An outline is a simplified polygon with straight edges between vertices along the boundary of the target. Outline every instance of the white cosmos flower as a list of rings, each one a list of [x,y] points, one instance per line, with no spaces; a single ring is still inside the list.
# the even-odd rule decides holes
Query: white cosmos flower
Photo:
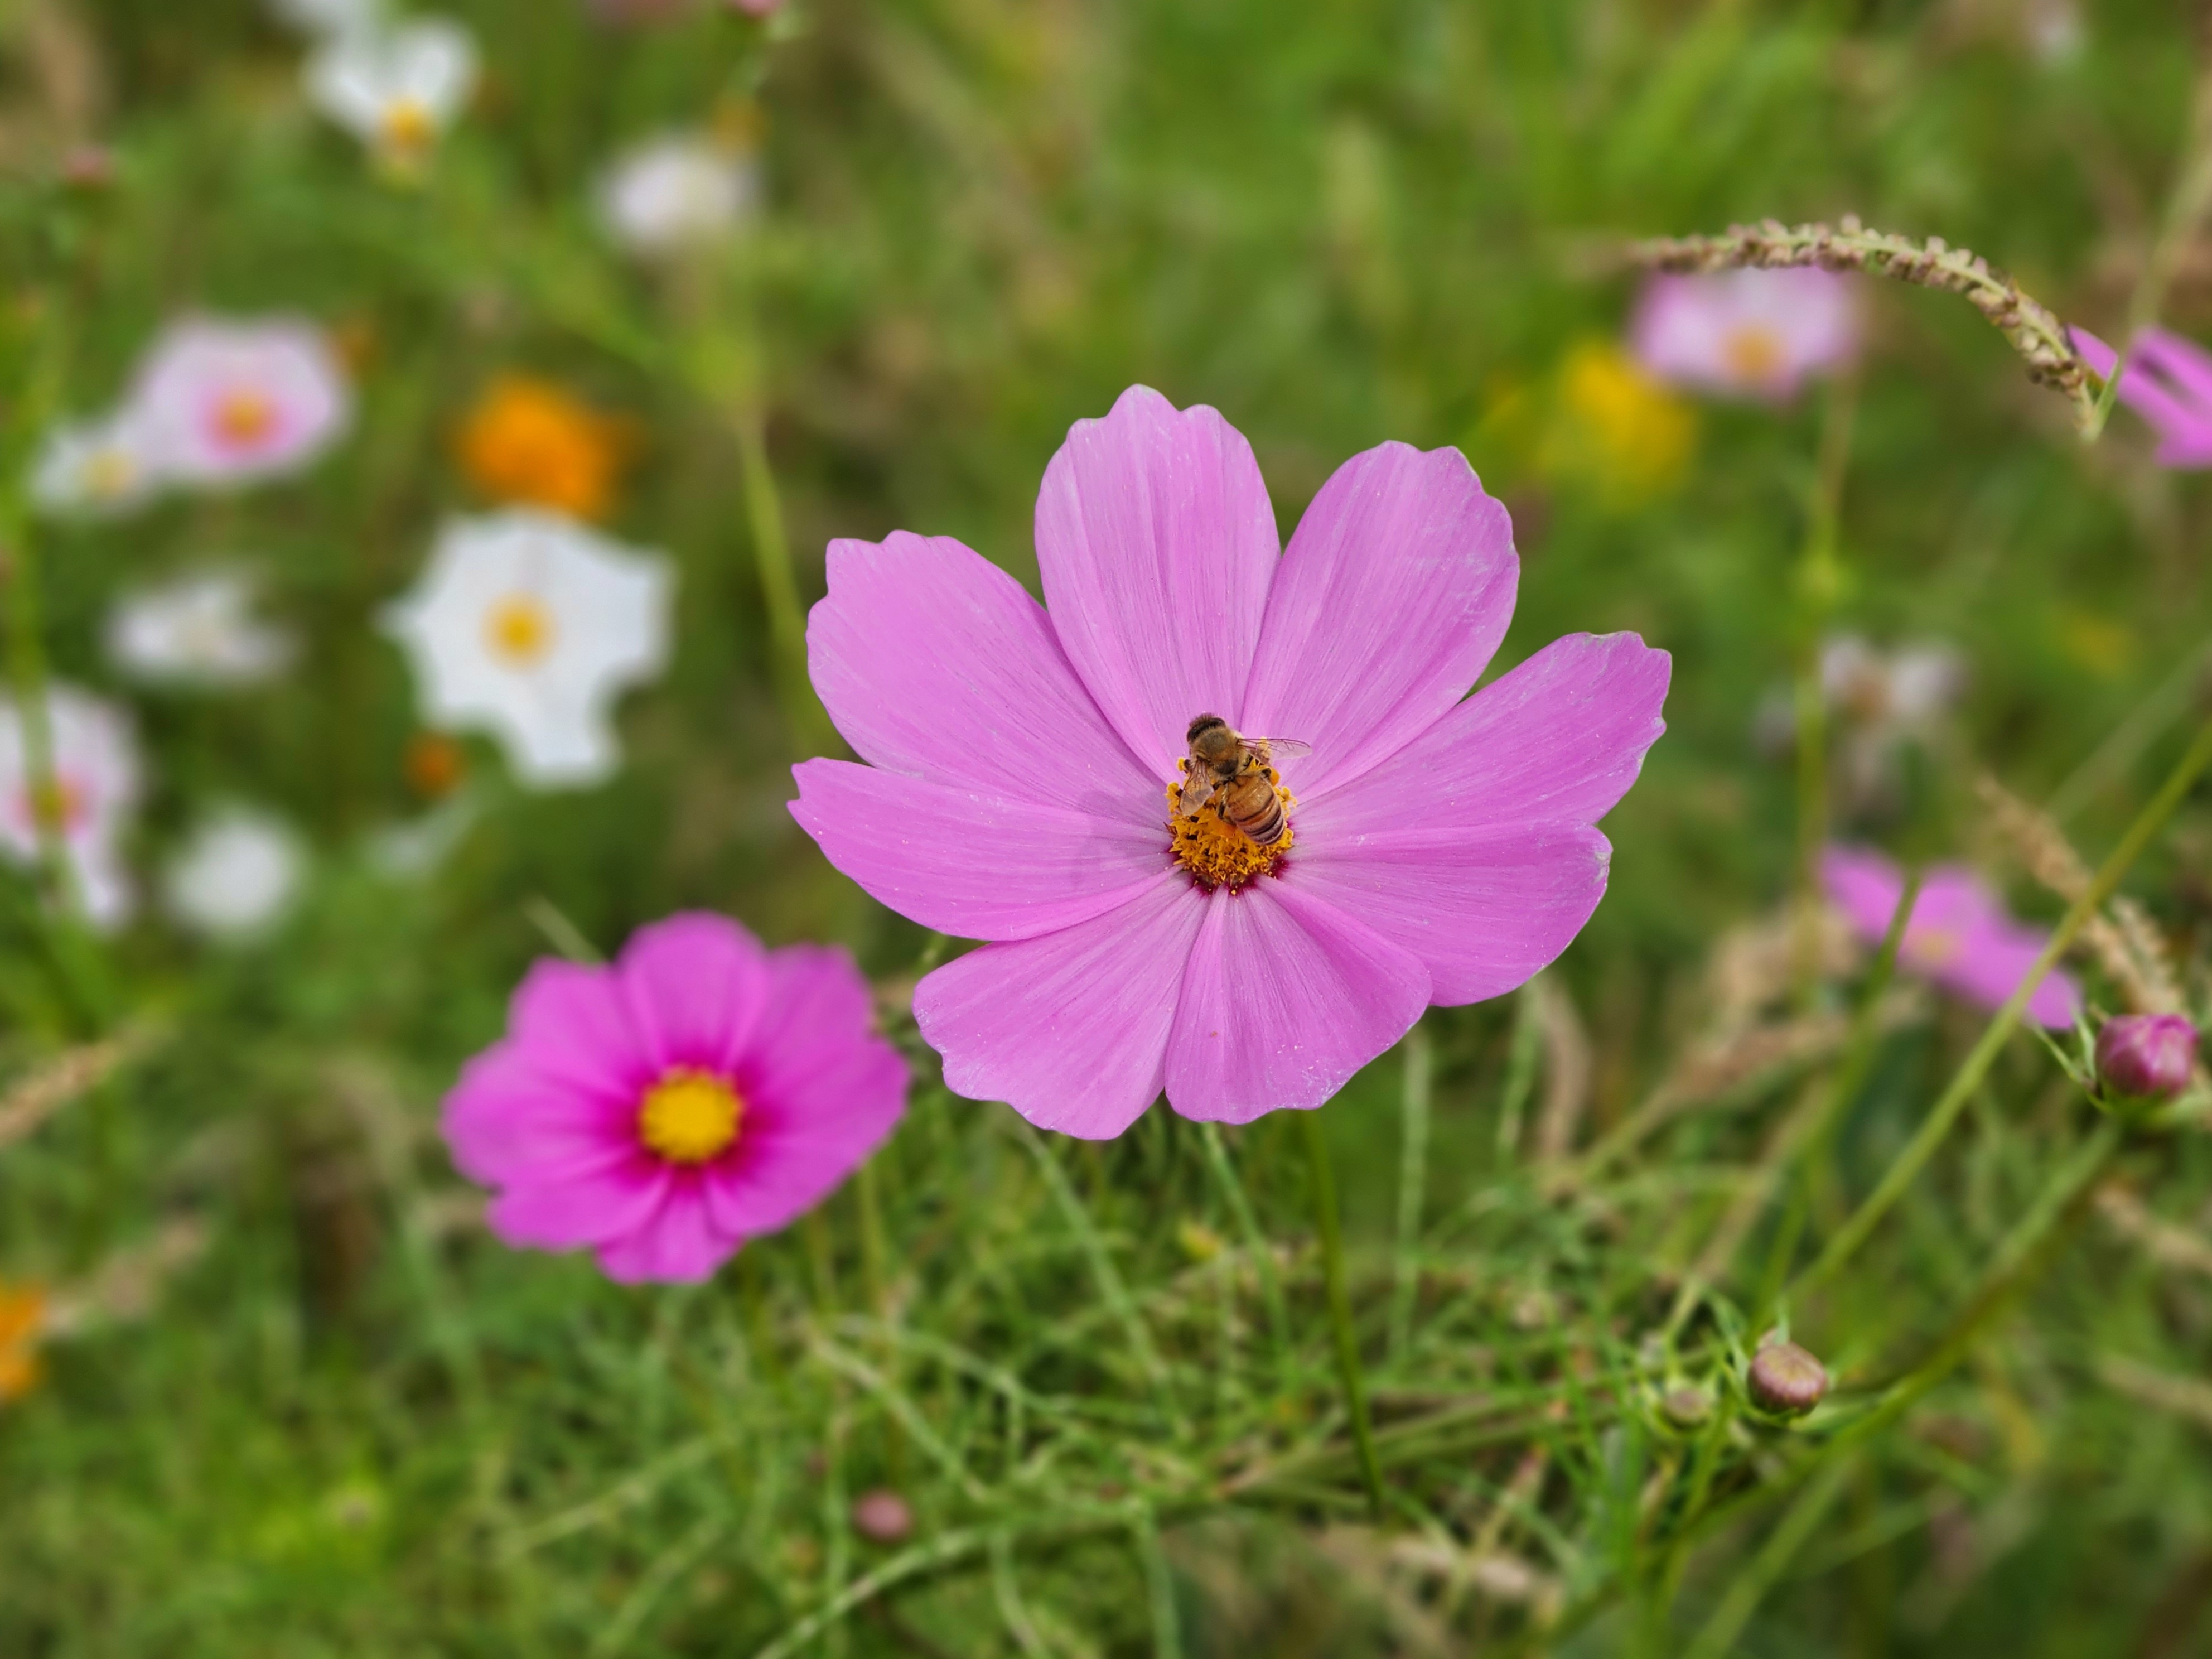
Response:
[[[468,29],[450,19],[426,18],[386,29],[333,34],[310,58],[305,70],[305,87],[310,100],[333,121],[356,135],[383,162],[403,169],[417,167],[460,112],[476,86],[478,52]]]
[[[618,158],[601,181],[598,202],[602,222],[613,241],[631,252],[656,258],[713,243],[731,234],[753,207],[758,194],[758,168],[750,154],[729,149],[697,136],[669,135],[636,147]]]
[[[167,870],[162,891],[166,909],[183,926],[210,939],[241,939],[264,931],[279,920],[297,891],[306,860],[299,838],[286,823],[267,813],[232,805],[202,821]]]
[[[413,590],[385,612],[384,624],[413,662],[425,720],[434,727],[486,729],[501,740],[520,781],[538,789],[586,786],[612,775],[620,757],[609,711],[623,689],[655,677],[665,660],[674,574],[664,556],[624,547],[556,514],[522,509],[449,523]]]
[[[11,699],[0,699],[0,854],[27,868],[38,863],[42,823],[58,830],[74,879],[91,922],[105,930],[120,925],[131,914],[135,895],[116,845],[140,793],[140,763],[128,715],[115,705],[70,685],[50,685],[45,700],[53,770],[51,789],[43,793],[33,787],[20,707]]]
[[[106,642],[111,659],[125,672],[143,682],[208,687],[242,685],[266,680],[281,672],[292,659],[296,644],[290,633],[259,622],[252,617],[253,585],[246,576],[233,570],[195,574],[167,584],[127,592],[114,603],[107,617]]]
[[[61,426],[49,433],[33,469],[30,484],[31,500],[44,511],[60,516],[97,518],[119,516],[148,501],[167,479],[162,450],[149,422],[133,409],[107,417]]]

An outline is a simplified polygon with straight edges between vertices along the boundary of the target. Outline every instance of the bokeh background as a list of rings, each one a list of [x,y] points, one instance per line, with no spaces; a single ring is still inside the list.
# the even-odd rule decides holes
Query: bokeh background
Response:
[[[27,870],[0,871],[0,1078],[51,1081],[58,1054],[99,1075],[0,1154],[0,1286],[47,1315],[0,1421],[0,1652],[26,1655],[753,1654],[887,1562],[913,1563],[802,1650],[879,1654],[1676,1652],[1759,1560],[1763,1511],[1703,1539],[1658,1616],[1668,1443],[1623,1380],[1784,1096],[1738,1086],[1564,1193],[1542,1170],[1624,1124],[1726,1010],[1767,1000],[1800,842],[1789,687],[1836,635],[1947,653],[1959,688],[1909,730],[1837,728],[1836,824],[1903,855],[1980,860],[2030,917],[2058,914],[1991,830],[1974,781],[1991,774],[2100,859],[2185,741],[2205,647],[2211,495],[2124,408],[2096,445],[1956,298],[1864,278],[1858,367],[1784,404],[1703,398],[1650,382],[1625,356],[1631,237],[1842,216],[1977,249],[2064,317],[2118,338],[2191,151],[2205,20],[2181,0],[797,0],[765,21],[693,4],[440,0],[481,54],[474,93],[417,167],[398,175],[302,95],[308,36],[251,0],[11,0],[0,9],[0,367],[16,475],[54,420],[110,405],[173,318],[298,313],[329,331],[358,398],[351,431],[297,476],[97,520],[8,508],[12,647],[131,709],[145,780],[122,847],[148,901],[112,933],[58,925]],[[1110,1146],[1032,1146],[1004,1108],[948,1098],[900,1003],[935,943],[838,878],[786,813],[793,759],[832,751],[780,662],[748,434],[772,467],[800,602],[818,598],[830,538],[952,534],[1031,583],[1034,489],[1064,432],[1136,381],[1219,410],[1253,441],[1285,530],[1340,460],[1387,438],[1462,447],[1513,514],[1523,577],[1501,670],[1564,631],[1632,629],[1674,655],[1667,736],[1614,815],[1612,890],[1585,934],[1528,993],[1428,1019],[1421,1061],[1383,1059],[1326,1110],[1384,1415],[1484,1398],[1528,1409],[1415,1464],[1407,1511],[1370,1527],[1342,1474],[1230,1495],[1235,1472],[1335,1432],[1297,1149],[1273,1120],[1231,1138],[1296,1328],[1279,1387],[1257,1273],[1195,1134],[1159,1109]],[[1813,1534],[1764,1579],[1741,1652],[2182,1656],[2212,1644],[2212,1158],[2188,1132],[2157,1142],[1954,1377],[1857,1462]],[[697,1290],[641,1292],[492,1241],[435,1133],[436,1103],[532,959],[691,906],[853,949],[915,1062],[915,1109],[868,1181]],[[416,580],[442,523],[513,497],[464,434],[515,376],[578,404],[608,476],[590,516],[677,574],[668,667],[620,703],[620,770],[589,789],[527,789],[489,740],[434,733],[379,613]],[[2086,1109],[2038,1044],[2011,1046],[1941,1163],[1800,1331],[1844,1370],[1941,1327]],[[120,596],[212,564],[243,569],[298,648],[280,676],[229,693],[136,684],[106,643]],[[716,257],[672,272],[617,246],[593,208],[611,159],[663,131],[702,132],[748,169],[748,205]],[[281,816],[306,850],[289,908],[251,939],[209,941],[153,901],[194,824],[234,800]],[[1932,999],[1887,1036],[1822,1178],[1861,1190],[1924,1110],[1979,1018]],[[2212,915],[2212,809],[2189,803],[2129,880],[2187,965]],[[1404,1091],[1420,1066],[1433,1089],[1416,1307],[1394,1324]],[[2180,240],[2162,320],[2212,336],[2212,232]],[[1832,581],[1802,580],[1824,434],[1845,446]],[[854,1518],[866,1492],[896,1493],[898,1526]],[[1123,1338],[1129,1306],[1158,1328],[1150,1360]]]

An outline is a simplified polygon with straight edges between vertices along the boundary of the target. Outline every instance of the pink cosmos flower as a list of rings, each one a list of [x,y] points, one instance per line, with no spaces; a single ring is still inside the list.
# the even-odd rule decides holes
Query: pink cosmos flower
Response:
[[[2212,353],[2186,337],[2152,326],[2136,337],[2117,392],[2118,400],[2135,410],[2159,434],[2161,441],[2154,458],[2160,465],[2179,469],[2212,468]],[[2109,380],[2118,362],[2112,347],[2078,326],[2069,331],[2074,344],[2099,375]]]
[[[872,1033],[869,988],[848,956],[830,948],[799,945],[770,953],[745,929],[717,915],[681,914],[638,931],[611,967],[540,960],[514,994],[507,1036],[469,1062],[445,1104],[442,1127],[458,1167],[471,1179],[497,1190],[488,1215],[492,1231],[509,1245],[561,1250],[592,1246],[607,1275],[621,1282],[703,1280],[752,1237],[780,1229],[823,1200],[886,1137],[904,1110],[908,1072],[895,1049]]]
[[[1926,872],[1899,947],[1899,963],[1992,1011],[2012,996],[2047,943],[2047,935],[2014,921],[1981,878],[1962,866],[1938,866]],[[1821,872],[1829,896],[1859,936],[1873,944],[1883,939],[1903,891],[1903,876],[1896,865],[1873,848],[1838,845],[1826,850]],[[2075,985],[2065,974],[2054,969],[2041,982],[2026,1006],[2028,1017],[2051,1029],[2070,1027],[2080,1000]]]
[[[40,856],[41,829],[51,826],[58,834],[88,921],[105,932],[127,921],[135,906],[135,891],[118,847],[141,791],[141,764],[127,711],[76,687],[53,684],[47,690],[45,710],[52,775],[44,789],[33,777],[23,719],[15,701],[0,697],[0,854],[18,865],[34,866]]]
[[[151,430],[162,474],[179,482],[218,487],[266,478],[304,467],[343,434],[352,416],[350,387],[322,331],[305,321],[283,318],[257,321],[190,319],[172,325],[155,343],[140,369],[130,406]]]
[[[1644,289],[1631,330],[1632,350],[1647,371],[1664,381],[1731,395],[1781,402],[1794,396],[1805,377],[1842,366],[1856,356],[1860,326],[1852,289],[1844,276],[1810,267],[1769,270],[1747,269],[1694,275],[1653,276]]]
[[[1572,941],[1604,893],[1611,847],[1594,826],[1630,787],[1658,735],[1671,661],[1632,635],[1566,636],[1467,699],[1508,628],[1518,575],[1509,520],[1457,452],[1387,444],[1347,461],[1316,496],[1285,552],[1251,447],[1212,408],[1178,410],[1153,390],[1132,387],[1103,420],[1079,422],[1045,474],[1036,516],[1036,547],[1049,613],[1006,574],[949,537],[835,541],[808,635],[813,684],[865,766],[819,758],[799,765],[794,815],[837,866],[884,903],[930,927],[989,942],[921,981],[914,1012],[956,1093],[1010,1103],[1035,1124],[1092,1139],[1118,1135],[1162,1091],[1186,1117],[1243,1122],[1279,1107],[1315,1108],[1407,1031],[1425,1007],[1492,998],[1519,985]],[[1170,817],[1194,716],[1212,714],[1249,736],[1295,739],[1311,752],[1273,757],[1288,834],[1264,848],[1209,805]]]
[[[781,9],[786,0],[726,0],[731,9],[757,18],[765,18]]]

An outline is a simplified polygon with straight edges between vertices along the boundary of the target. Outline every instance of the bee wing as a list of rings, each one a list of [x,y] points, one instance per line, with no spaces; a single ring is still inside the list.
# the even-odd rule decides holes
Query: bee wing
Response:
[[[1216,793],[1217,784],[1211,773],[1202,769],[1194,769],[1181,787],[1177,805],[1178,813],[1194,812],[1204,805]]]
[[[1243,747],[1255,751],[1265,750],[1273,757],[1292,758],[1310,755],[1313,751],[1310,744],[1292,738],[1270,737],[1242,739]]]

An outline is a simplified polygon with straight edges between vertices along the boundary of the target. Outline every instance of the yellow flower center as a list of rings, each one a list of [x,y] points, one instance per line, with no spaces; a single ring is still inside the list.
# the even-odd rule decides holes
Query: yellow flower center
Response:
[[[1948,966],[1960,953],[1964,942],[1955,930],[1936,927],[1911,928],[1908,933],[1905,943],[1913,959],[1925,968],[1938,969]]]
[[[82,479],[87,493],[94,500],[112,501],[126,494],[136,481],[137,469],[128,454],[117,451],[102,451],[86,459]]]
[[[1283,836],[1271,845],[1261,846],[1229,817],[1221,791],[1193,811],[1178,811],[1183,784],[1179,781],[1167,786],[1166,796],[1170,809],[1169,824],[1176,861],[1207,892],[1224,886],[1233,892],[1274,870],[1294,843],[1294,832],[1286,825]],[[1272,767],[1267,770],[1267,779],[1285,813],[1297,803]],[[1188,775],[1188,761],[1179,763],[1181,770]]]
[[[557,629],[550,607],[534,596],[516,593],[500,599],[487,612],[484,627],[488,647],[495,656],[513,667],[530,667],[541,660],[551,649]]]
[[[638,1119],[639,1134],[646,1147],[672,1163],[690,1165],[702,1164],[720,1155],[737,1139],[744,1109],[743,1100],[728,1083],[708,1073],[684,1067],[670,1071],[644,1096]]]
[[[276,423],[276,410],[267,395],[253,388],[241,387],[225,392],[216,401],[212,416],[216,434],[225,444],[241,448],[249,447],[265,441]]]
[[[63,832],[78,823],[84,815],[86,802],[82,790],[67,778],[58,778],[33,786],[26,793],[31,819],[36,826]]]
[[[1774,329],[1764,324],[1744,324],[1731,331],[1722,354],[1730,374],[1741,382],[1757,385],[1769,383],[1778,376],[1785,361],[1784,342]]]
[[[436,133],[428,110],[417,100],[404,98],[394,100],[383,112],[380,122],[382,147],[393,156],[404,159],[418,157],[428,148]]]

